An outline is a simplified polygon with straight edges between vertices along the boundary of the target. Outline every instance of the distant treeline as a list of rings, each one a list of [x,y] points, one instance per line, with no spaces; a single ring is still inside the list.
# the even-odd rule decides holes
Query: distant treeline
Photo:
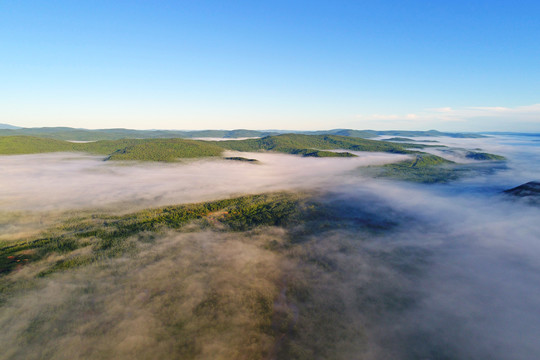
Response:
[[[22,135],[44,137],[60,140],[93,141],[100,140],[113,140],[130,138],[137,139],[168,138],[229,138],[262,137],[281,134],[290,133],[310,135],[334,135],[363,138],[373,138],[379,136],[404,136],[413,137],[417,136],[426,137],[430,137],[445,136],[457,138],[470,138],[483,137],[482,135],[469,133],[458,133],[440,132],[435,130],[423,131],[406,131],[396,130],[384,131],[366,130],[338,129],[315,131],[270,130],[266,131],[241,129],[231,130],[201,130],[193,131],[171,130],[152,130],[114,129],[101,129],[97,130],[81,129],[66,127],[45,127],[41,128],[0,128],[0,136],[18,136]]]

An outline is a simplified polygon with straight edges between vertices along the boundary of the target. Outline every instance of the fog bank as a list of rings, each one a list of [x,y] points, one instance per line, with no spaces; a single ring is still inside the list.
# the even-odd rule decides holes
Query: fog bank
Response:
[[[360,166],[379,165],[404,160],[406,156],[383,153],[357,153],[357,158],[304,158],[292,155],[261,153],[244,153],[226,152],[225,156],[240,156],[260,160],[260,165],[220,159],[189,160],[177,163],[163,163],[105,162],[99,157],[71,153],[4,156],[0,157],[0,211],[15,211],[20,210],[43,211],[114,207],[132,210],[146,207],[203,201],[240,194],[319,187],[334,183],[346,173]]]

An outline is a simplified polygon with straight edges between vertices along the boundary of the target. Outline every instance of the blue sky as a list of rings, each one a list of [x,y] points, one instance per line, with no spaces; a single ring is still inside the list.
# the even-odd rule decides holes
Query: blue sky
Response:
[[[21,1],[2,1],[0,8],[0,122],[24,126],[65,126],[95,128],[111,127],[189,129],[216,128],[290,129],[366,128],[381,129],[407,129],[540,131],[540,1],[528,1],[171,1]]]

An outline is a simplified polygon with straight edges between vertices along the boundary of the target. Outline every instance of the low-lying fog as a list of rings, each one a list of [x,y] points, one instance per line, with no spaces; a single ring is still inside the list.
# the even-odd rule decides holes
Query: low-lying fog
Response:
[[[127,209],[183,203],[204,201],[237,194],[264,192],[291,189],[303,189],[335,183],[344,174],[361,166],[378,165],[400,161],[407,157],[403,155],[380,153],[357,153],[357,158],[304,158],[292,155],[261,153],[244,153],[226,152],[225,156],[236,156],[258,159],[261,163],[251,163],[231,160],[215,159],[193,160],[176,163],[146,163],[106,162],[100,157],[71,153],[5,156],[0,157],[0,211],[21,210],[43,211],[95,207],[103,208],[127,203],[122,208]]]
[[[509,201],[497,194],[481,194],[445,192],[438,188],[426,189],[421,186],[390,186],[386,184],[369,183],[361,186],[352,185],[341,188],[328,197],[344,204],[353,203],[346,216],[361,218],[379,218],[396,221],[398,225],[389,231],[372,235],[362,246],[383,260],[375,261],[378,267],[383,267],[385,276],[380,277],[379,270],[370,278],[370,270],[364,271],[351,280],[350,289],[363,282],[369,284],[369,291],[380,288],[396,292],[395,297],[411,301],[412,305],[403,311],[378,314],[366,320],[372,327],[372,342],[368,359],[534,359],[540,351],[540,344],[537,340],[540,333],[540,209],[517,202]],[[389,301],[382,296],[380,301]]]
[[[273,154],[243,154],[239,156],[260,159],[261,165],[222,160],[209,160],[172,164],[124,164],[104,162],[99,158],[74,154],[53,154],[0,157],[0,211],[7,212],[17,210],[33,210],[42,211],[75,208],[116,206],[123,203],[138,207],[207,200],[237,194],[284,190],[316,189],[320,195],[319,201],[328,205],[337,216],[334,224],[310,236],[303,251],[326,258],[336,269],[322,276],[291,264],[284,273],[304,272],[307,280],[315,284],[314,300],[322,303],[338,298],[348,327],[357,327],[363,336],[338,339],[344,345],[331,358],[359,359],[535,359],[540,352],[540,209],[501,194],[501,190],[540,178],[540,155],[538,138],[508,137],[492,137],[483,139],[429,138],[456,147],[482,150],[506,156],[509,160],[506,169],[445,185],[422,185],[364,178],[356,167],[400,161],[404,156],[368,153],[356,158],[306,158]],[[24,317],[39,306],[27,299],[19,305],[13,303],[9,314],[0,317],[1,323],[24,327],[11,317],[11,313]],[[111,321],[125,323],[122,307],[111,297],[103,300],[115,314]],[[169,259],[165,256],[160,263],[159,274],[172,272],[180,258]],[[127,299],[136,294],[129,293],[142,279],[129,279],[130,288],[123,293]],[[265,269],[281,264],[274,257],[265,258]],[[129,339],[141,339],[144,326],[136,324],[137,336]],[[6,345],[13,340],[13,335],[0,337],[0,343]],[[223,251],[210,247],[218,260]],[[72,352],[78,343],[66,341]],[[227,252],[227,262],[235,257],[234,252]],[[241,262],[250,261],[243,250]],[[164,281],[170,286],[171,278],[163,275]],[[349,345],[357,341],[361,350]],[[318,334],[322,339],[333,334]],[[280,237],[279,232],[267,236]],[[140,318],[151,316],[145,312]]]

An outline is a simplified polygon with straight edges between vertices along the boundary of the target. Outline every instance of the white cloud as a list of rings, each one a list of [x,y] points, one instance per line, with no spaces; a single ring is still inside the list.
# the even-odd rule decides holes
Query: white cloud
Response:
[[[453,111],[451,107],[441,107],[443,108],[438,108],[428,109],[426,110],[430,110],[434,112],[440,112],[445,113]]]

